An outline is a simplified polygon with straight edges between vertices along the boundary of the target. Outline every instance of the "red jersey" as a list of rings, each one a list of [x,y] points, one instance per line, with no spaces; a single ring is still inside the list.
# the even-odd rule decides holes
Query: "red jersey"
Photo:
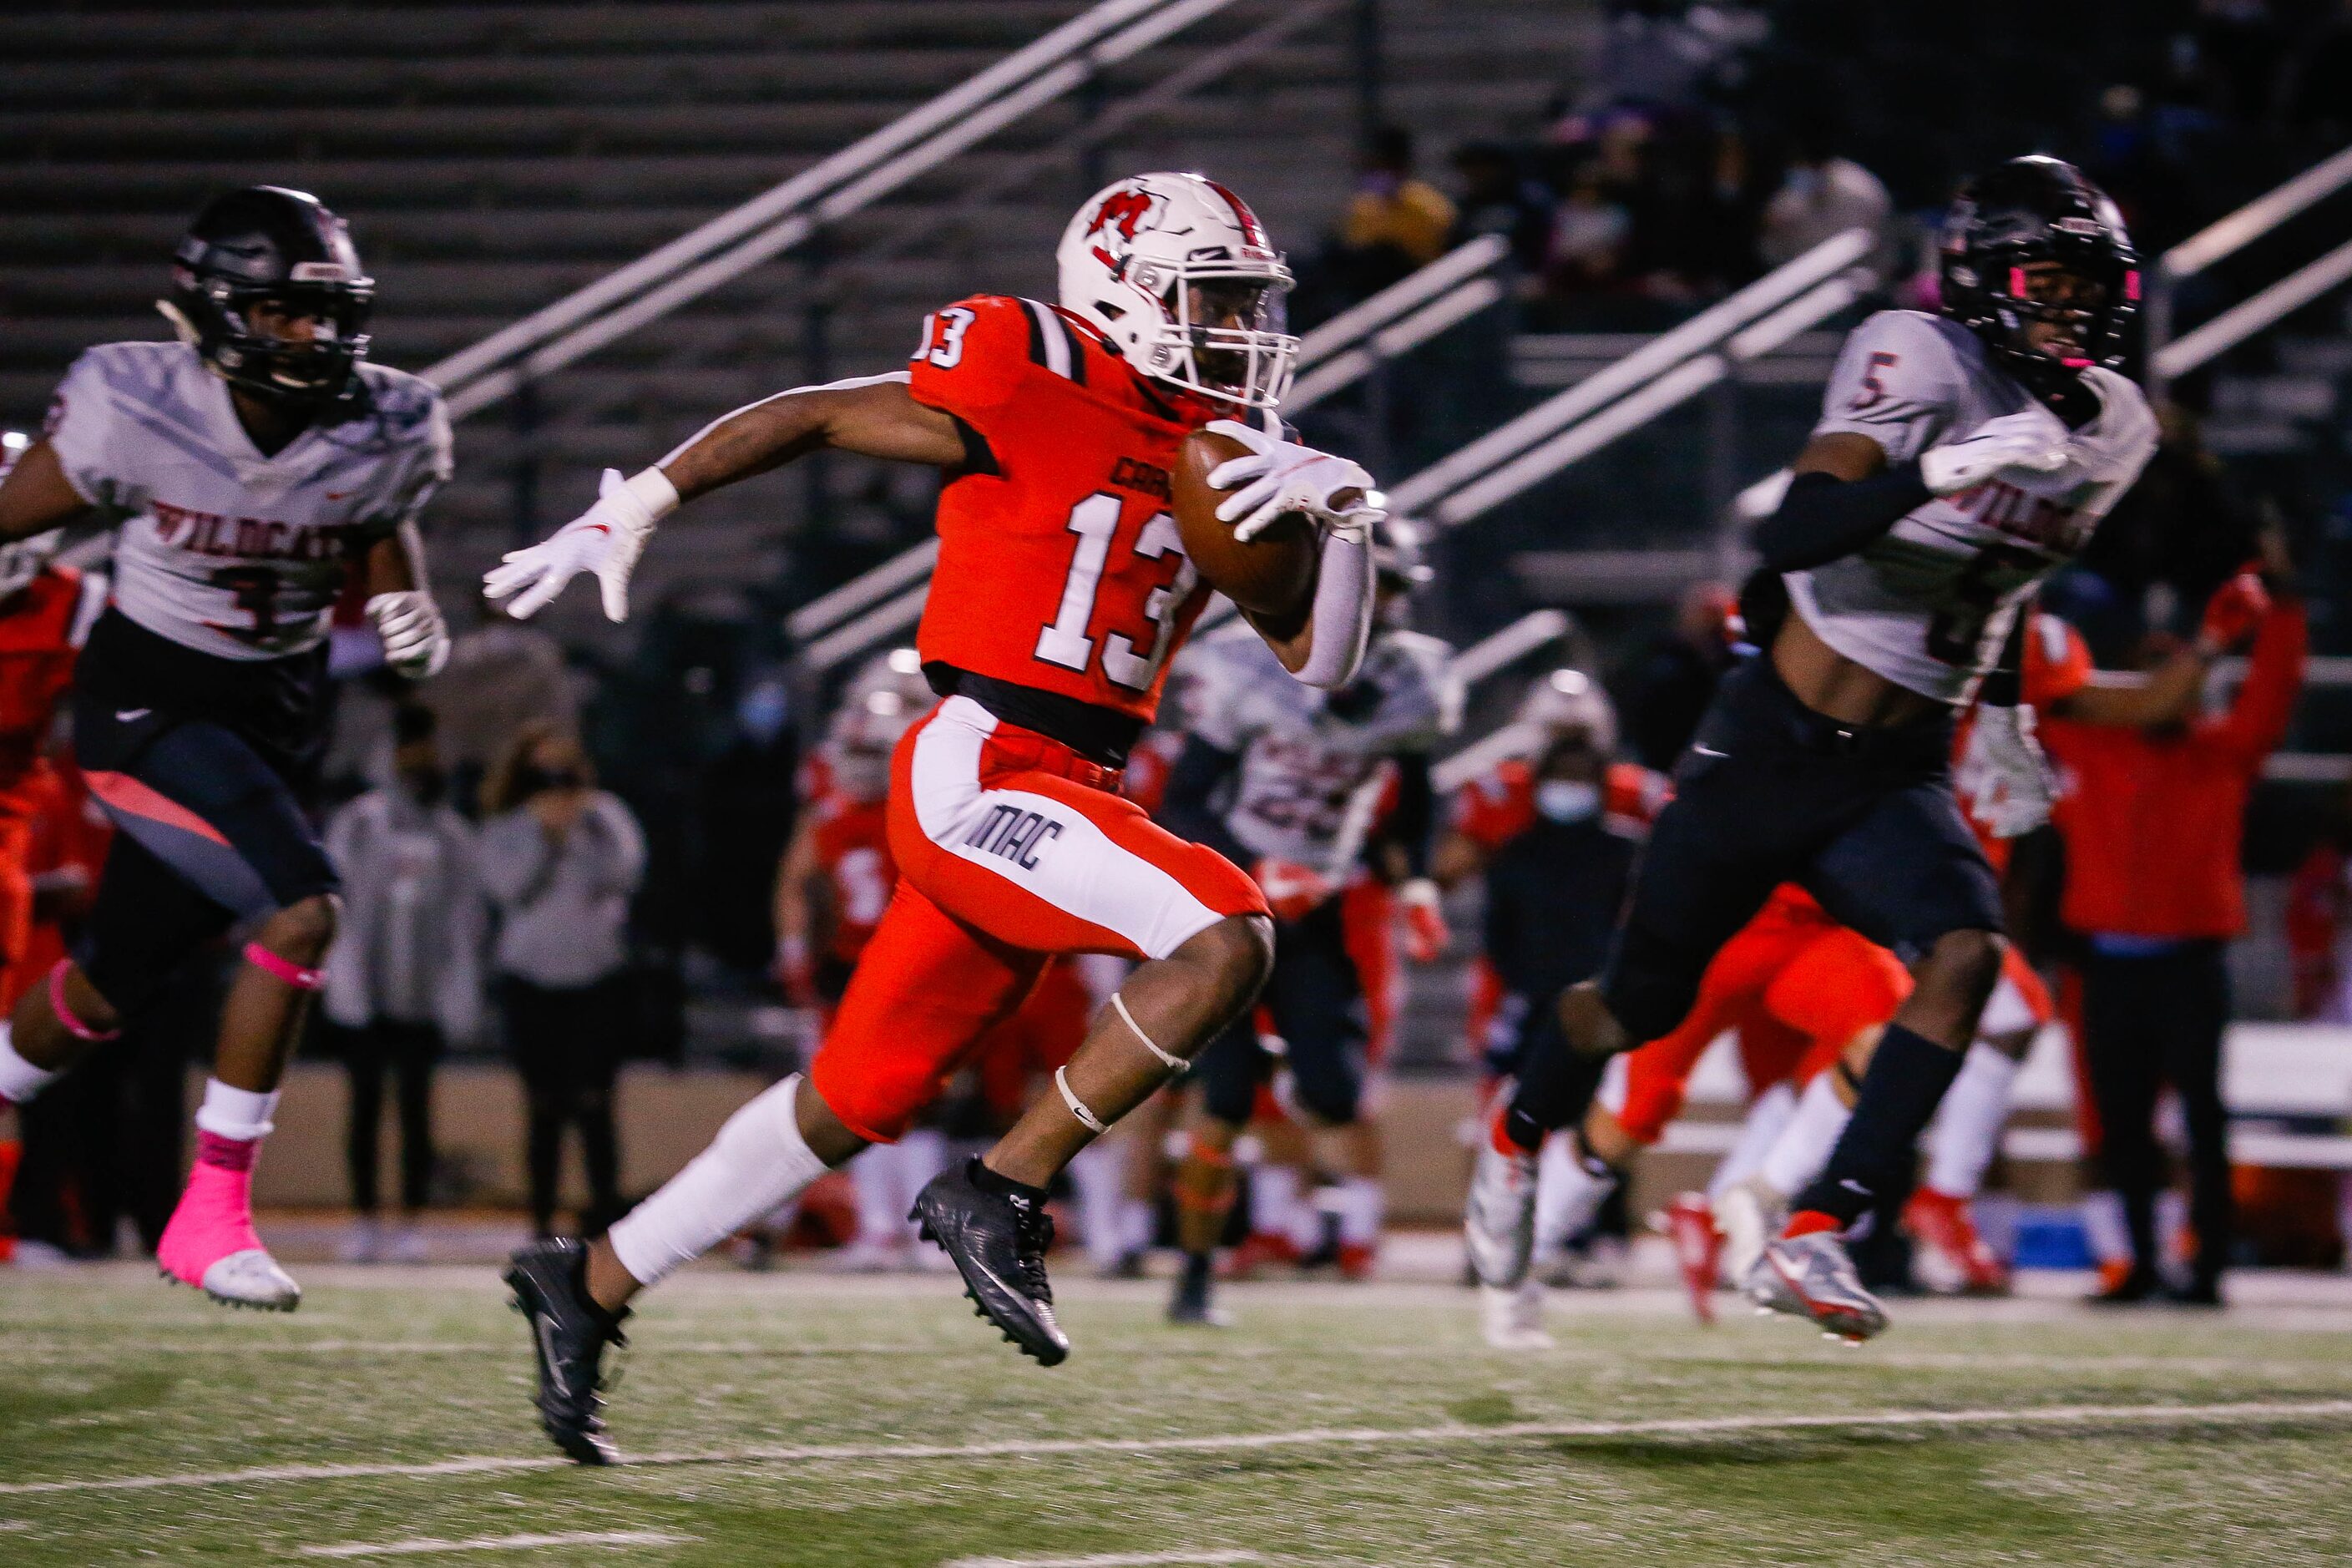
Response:
[[[2023,640],[2020,679],[2020,700],[2046,721],[2053,707],[2085,689],[2095,669],[2087,646],[2073,625],[2055,616],[2032,610],[2028,634]],[[1971,793],[1964,777],[1957,778],[1964,815],[1997,875],[2006,874],[2013,841],[1997,837],[1967,810]],[[1964,758],[1974,718],[1973,710],[1956,729],[1953,756],[1957,769]]]
[[[854,964],[878,924],[895,889],[898,875],[887,844],[886,802],[855,800],[835,792],[814,799],[804,808],[815,814],[811,844],[818,865],[827,879],[833,923],[828,948],[835,959]]]
[[[84,577],[68,566],[46,569],[0,607],[0,812],[27,816],[37,807],[37,788],[27,787],[50,728],[57,703],[69,685],[83,620]]]
[[[1534,764],[1527,759],[1509,759],[1459,790],[1453,804],[1453,827],[1488,852],[1531,826],[1536,817]],[[1604,777],[1602,811],[1606,825],[1619,832],[1639,837],[1647,829],[1672,793],[1667,776],[1633,763],[1610,763]]]
[[[1150,385],[1074,315],[1034,300],[976,295],[928,316],[910,369],[910,392],[917,401],[953,415],[971,435],[971,463],[942,489],[936,514],[940,550],[917,642],[923,661],[1067,697],[1148,721],[1155,712],[1169,662],[1210,596],[1184,552],[1170,506],[1171,479],[1184,436],[1214,416],[1204,403]]]
[[[2266,755],[2284,740],[2301,684],[2308,640],[2305,612],[2299,602],[2282,598],[2263,619],[2242,685],[2227,712],[2164,731],[2053,722],[2043,732],[2065,788],[2053,817],[2068,850],[2062,919],[2076,931],[2179,940],[2236,937],[2245,929],[2246,911],[2240,857],[2246,802]]]

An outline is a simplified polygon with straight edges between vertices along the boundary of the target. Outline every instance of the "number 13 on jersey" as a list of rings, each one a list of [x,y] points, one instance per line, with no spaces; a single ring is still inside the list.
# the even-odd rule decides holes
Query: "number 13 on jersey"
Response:
[[[1035,658],[1082,673],[1098,652],[1104,675],[1120,686],[1139,692],[1150,689],[1172,644],[1179,609],[1197,586],[1197,573],[1181,550],[1176,522],[1170,512],[1156,512],[1144,524],[1118,566],[1108,572],[1124,501],[1117,495],[1102,491],[1087,498],[1072,510],[1066,527],[1077,537],[1055,618],[1038,632]],[[1106,592],[1112,594],[1109,621],[1099,638],[1090,635],[1098,601]],[[1136,638],[1114,627],[1129,623],[1148,646],[1139,647]],[[1120,600],[1139,596],[1140,602],[1130,610]]]

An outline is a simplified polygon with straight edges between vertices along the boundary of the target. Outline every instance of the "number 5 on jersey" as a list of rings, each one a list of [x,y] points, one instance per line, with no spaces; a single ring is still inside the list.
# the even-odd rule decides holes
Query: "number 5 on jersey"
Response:
[[[1040,630],[1034,652],[1037,658],[1075,671],[1086,671],[1096,652],[1096,639],[1089,635],[1124,501],[1115,494],[1097,493],[1078,503],[1066,525],[1077,538],[1055,619]],[[1175,560],[1175,570],[1145,589],[1140,606],[1141,618],[1152,626],[1149,652],[1139,652],[1132,638],[1108,629],[1100,638],[1102,671],[1113,681],[1137,692],[1150,689],[1174,638],[1177,608],[1191,595],[1198,580],[1194,567],[1182,552],[1175,521],[1171,513],[1160,512],[1146,521],[1130,549],[1131,556],[1150,561]],[[1112,575],[1115,592],[1138,585],[1123,572]]]

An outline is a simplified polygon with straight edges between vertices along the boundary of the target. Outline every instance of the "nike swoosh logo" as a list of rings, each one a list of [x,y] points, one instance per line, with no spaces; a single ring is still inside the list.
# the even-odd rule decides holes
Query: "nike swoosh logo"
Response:
[[[151,708],[139,708],[116,710],[115,715],[116,720],[121,722],[133,722],[147,716],[152,711]]]
[[[346,498],[353,492],[349,491],[340,492],[325,492],[324,499],[331,501],[340,500]]]
[[[1717,758],[1727,757],[1727,753],[1702,744],[1694,743],[1691,749],[1697,755]]]

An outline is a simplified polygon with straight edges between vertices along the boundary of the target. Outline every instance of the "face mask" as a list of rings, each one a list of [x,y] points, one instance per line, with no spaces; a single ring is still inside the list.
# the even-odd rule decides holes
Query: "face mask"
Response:
[[[1538,785],[1535,796],[1536,808],[1544,817],[1554,822],[1567,824],[1588,820],[1598,814],[1602,795],[1597,784],[1564,780],[1547,780]]]

